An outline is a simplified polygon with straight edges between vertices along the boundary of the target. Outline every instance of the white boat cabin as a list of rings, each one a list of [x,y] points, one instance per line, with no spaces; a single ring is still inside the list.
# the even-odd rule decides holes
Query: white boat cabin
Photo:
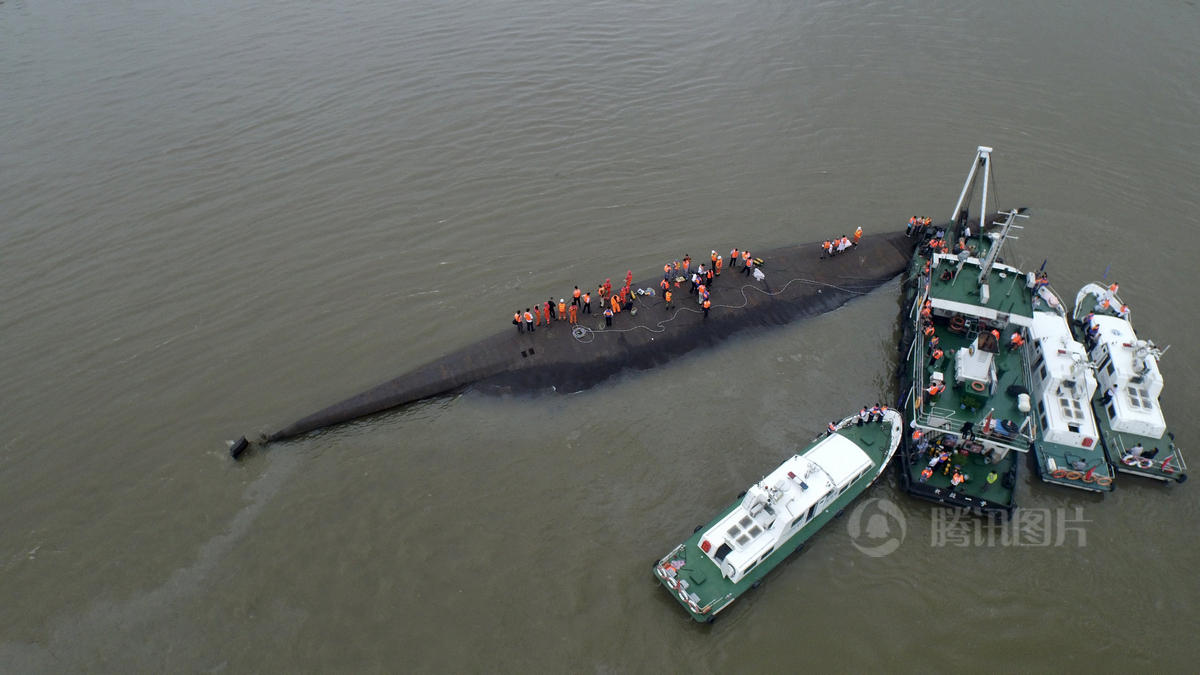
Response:
[[[873,468],[874,464],[867,454],[851,441],[835,433],[823,440],[803,455],[794,455],[748,490],[740,504],[702,535],[700,549],[720,569],[722,576],[735,583],[739,581],[818,515],[853,483]]]
[[[1107,392],[1115,385],[1117,393],[1104,403],[1113,430],[1159,439],[1166,431],[1166,425],[1158,399],[1164,385],[1157,358],[1160,353],[1151,343],[1138,339],[1130,323],[1122,318],[1096,314],[1091,321],[1100,329],[1090,353],[1092,361],[1097,366],[1097,377],[1103,390]]]
[[[1095,448],[1099,435],[1090,402],[1097,389],[1097,381],[1089,366],[1084,346],[1074,340],[1065,317],[1055,312],[1035,311],[1030,331],[1032,390],[1035,399],[1044,439],[1049,442],[1090,449]]]

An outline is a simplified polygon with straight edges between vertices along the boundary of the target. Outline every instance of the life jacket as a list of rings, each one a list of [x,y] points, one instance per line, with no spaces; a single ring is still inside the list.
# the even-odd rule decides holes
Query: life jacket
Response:
[[[569,308],[569,314],[572,321],[576,319],[578,313],[578,309],[576,305],[572,304]]]
[[[749,251],[745,251],[744,253],[743,251],[742,257],[744,261],[749,261],[750,259],[750,253]]]
[[[705,299],[703,305],[704,309],[709,309],[711,305],[711,302],[707,299]]]
[[[671,270],[671,266],[670,263],[664,265],[664,274],[669,274]]]
[[[669,282],[665,279],[664,279],[660,282],[660,286],[664,291],[670,287],[670,286]]]
[[[672,294],[670,290],[666,290],[664,296],[665,303],[669,304],[672,300]]]
[[[715,272],[718,276],[722,269],[722,260],[719,256],[715,263]]]
[[[830,422],[827,426],[828,430],[832,433],[832,432],[836,431],[836,425],[832,422]]]
[[[855,232],[853,236],[854,236],[854,242],[856,243],[860,240],[863,235],[863,231],[861,227],[858,227]]]
[[[524,319],[526,323],[533,323],[534,319],[533,315],[529,312],[528,311],[524,313]]]
[[[558,310],[559,318],[561,319],[565,316],[566,312],[566,303],[560,301],[558,304]]]
[[[590,294],[586,293],[584,293],[582,298],[584,303],[586,304],[590,304]]]
[[[611,296],[611,309],[617,313],[621,312],[621,306],[619,300],[617,296]]]
[[[712,279],[714,274],[712,269],[710,269],[706,271],[706,278],[710,283]]]
[[[931,336],[934,334],[935,330],[932,325],[928,325],[922,330],[926,336]]]
[[[578,300],[581,296],[581,291],[576,287],[573,292],[573,297]]]
[[[613,315],[613,310],[610,308],[606,308],[604,312],[604,316],[606,317],[610,317],[610,319]]]
[[[730,256],[732,261],[735,263],[739,256],[739,250],[735,248],[732,248]]]
[[[751,268],[755,267],[754,266],[754,259],[749,257],[746,257],[745,261],[746,267]]]
[[[711,261],[714,266],[715,266],[718,257],[715,251],[711,251]]]
[[[933,469],[927,467],[921,471],[921,476],[926,479],[931,477],[933,473]]]
[[[934,349],[932,353],[932,358],[935,360],[940,360],[944,354],[943,350],[939,349]]]
[[[514,314],[514,322],[518,322],[518,324],[521,320],[521,316],[520,312],[518,312]]]
[[[912,431],[912,440],[916,441],[920,439],[923,435],[921,431],[919,429]]]
[[[1119,287],[1118,283],[1114,283],[1109,286],[1109,291],[1113,293],[1116,293]]]

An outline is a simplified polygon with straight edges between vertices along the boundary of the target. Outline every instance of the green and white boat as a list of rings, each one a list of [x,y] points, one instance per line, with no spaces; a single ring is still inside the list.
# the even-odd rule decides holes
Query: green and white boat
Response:
[[[860,415],[850,416],[835,425],[836,429],[818,438],[753,485],[711,522],[697,527],[692,536],[653,564],[655,577],[697,622],[709,622],[744,592],[759,585],[760,581],[856,498],[881,475],[897,448],[903,435],[901,417],[896,411],[887,411],[862,424]]]
[[[1073,313],[1075,334],[1087,344],[1089,357],[1095,368],[1099,385],[1091,400],[1107,460],[1119,471],[1164,481],[1184,482],[1187,478],[1185,461],[1173,435],[1167,428],[1159,400],[1163,387],[1163,380],[1158,361],[1166,349],[1159,350],[1153,342],[1139,339],[1133,328],[1129,311],[1116,294],[1118,287],[1089,283],[1082,287],[1076,297]]]
[[[1022,208],[982,219],[986,229],[968,215],[977,180],[983,181],[979,214],[988,214],[988,181],[991,174],[991,148],[980,146],[949,223],[913,231],[922,240],[913,258],[905,288],[907,313],[905,339],[901,341],[901,405],[910,428],[905,437],[900,468],[902,487],[912,495],[940,504],[965,508],[981,514],[1011,514],[1016,505],[1015,492],[1020,458],[1037,438],[1029,391],[1030,375],[1024,349],[1008,349],[1000,339],[1015,332],[1025,333],[1033,324],[1033,290],[1025,273],[999,260],[1001,248],[1024,215]]]
[[[1031,369],[1031,392],[1036,403],[1038,433],[1034,445],[1035,465],[1042,480],[1054,484],[1090,491],[1107,492],[1112,490],[1115,473],[1104,453],[1091,401],[1097,390],[1097,383],[1083,345],[1074,339],[1063,303],[1045,281],[1039,282],[1031,278],[1028,283],[1035,286],[1034,313],[1027,346]]]

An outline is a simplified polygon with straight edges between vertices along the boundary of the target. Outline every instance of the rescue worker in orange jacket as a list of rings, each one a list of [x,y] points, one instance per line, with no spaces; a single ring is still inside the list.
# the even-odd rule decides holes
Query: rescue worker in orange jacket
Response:
[[[1024,344],[1024,340],[1019,332],[1013,332],[1011,336],[1010,335],[1009,348],[1012,350],[1018,349]]]
[[[751,254],[747,251],[743,253],[744,270],[744,274],[749,275],[752,273],[754,265],[754,259],[749,255]]]
[[[859,226],[854,233],[853,238],[853,242],[852,240],[853,245],[857,245],[861,239],[863,235],[863,230],[861,226]]]
[[[523,318],[521,312],[518,310],[514,315],[513,323],[517,326],[518,333],[523,333]]]
[[[542,319],[542,304],[535,304],[534,307],[535,325],[540,326]]]
[[[546,323],[549,325],[552,319],[556,318],[555,310],[555,306],[551,298],[546,301],[544,310],[545,314]]]
[[[730,264],[729,262],[730,269],[735,269],[740,256],[739,251],[736,247],[731,250],[730,255]]]
[[[945,389],[945,385],[940,383],[934,383],[926,389],[927,393],[931,398],[939,395]]]
[[[837,428],[837,424],[836,420],[830,422],[827,426],[827,435],[831,435],[836,432]]]
[[[567,306],[565,300],[560,298],[557,309],[558,313],[557,320],[566,320]]]
[[[526,328],[527,331],[532,333],[535,330],[534,325],[534,317],[529,308],[528,307],[525,311],[523,316]]]
[[[711,301],[706,297],[704,300],[702,305],[704,314],[703,313],[703,318],[706,319],[709,313],[711,305]]]
[[[585,292],[582,297],[583,309],[583,313],[591,314],[591,298],[590,294]]]
[[[620,313],[621,307],[618,296],[614,295],[610,297],[611,306],[610,309],[615,313]]]
[[[723,258],[719,255],[714,265],[714,273],[717,277],[721,274],[723,263]]]
[[[573,291],[573,297],[572,304],[577,307],[579,306],[582,294],[578,286],[576,285]]]
[[[577,324],[578,316],[578,305],[572,304],[569,308],[569,323],[573,325]]]
[[[671,309],[673,296],[671,290],[666,290],[664,293],[664,305],[665,309]]]
[[[939,363],[942,358],[944,354],[943,350],[939,348],[934,348],[931,353],[931,358],[929,364],[931,366],[935,366]]]

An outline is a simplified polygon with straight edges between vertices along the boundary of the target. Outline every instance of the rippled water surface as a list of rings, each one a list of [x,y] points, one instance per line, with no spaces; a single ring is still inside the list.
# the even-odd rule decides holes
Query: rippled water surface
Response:
[[[1085,519],[1060,547],[937,541],[938,514],[901,494],[891,474],[868,494],[898,506],[905,538],[890,556],[865,556],[841,520],[708,627],[695,625],[653,581],[648,565],[834,417],[895,394],[898,280],[828,315],[748,336],[579,394],[498,399],[467,391],[230,461],[225,440],[274,428],[488,334],[508,329],[512,308],[691,253],[812,241],[862,225],[869,232],[899,229],[911,214],[948,218],[976,145],[993,145],[1000,205],[1032,207],[1009,261],[1047,269],[1064,295],[1107,272],[1134,308],[1139,331],[1170,348],[1164,409],[1186,452],[1197,448],[1197,348],[1187,331],[1200,307],[1183,285],[1195,272],[1200,143],[1200,14],[1193,3],[794,2],[790,3],[507,2],[0,2],[0,540],[0,671],[766,672],[784,670],[1196,670],[1198,489],[1126,480],[1104,500],[1022,478],[1022,505]]]

